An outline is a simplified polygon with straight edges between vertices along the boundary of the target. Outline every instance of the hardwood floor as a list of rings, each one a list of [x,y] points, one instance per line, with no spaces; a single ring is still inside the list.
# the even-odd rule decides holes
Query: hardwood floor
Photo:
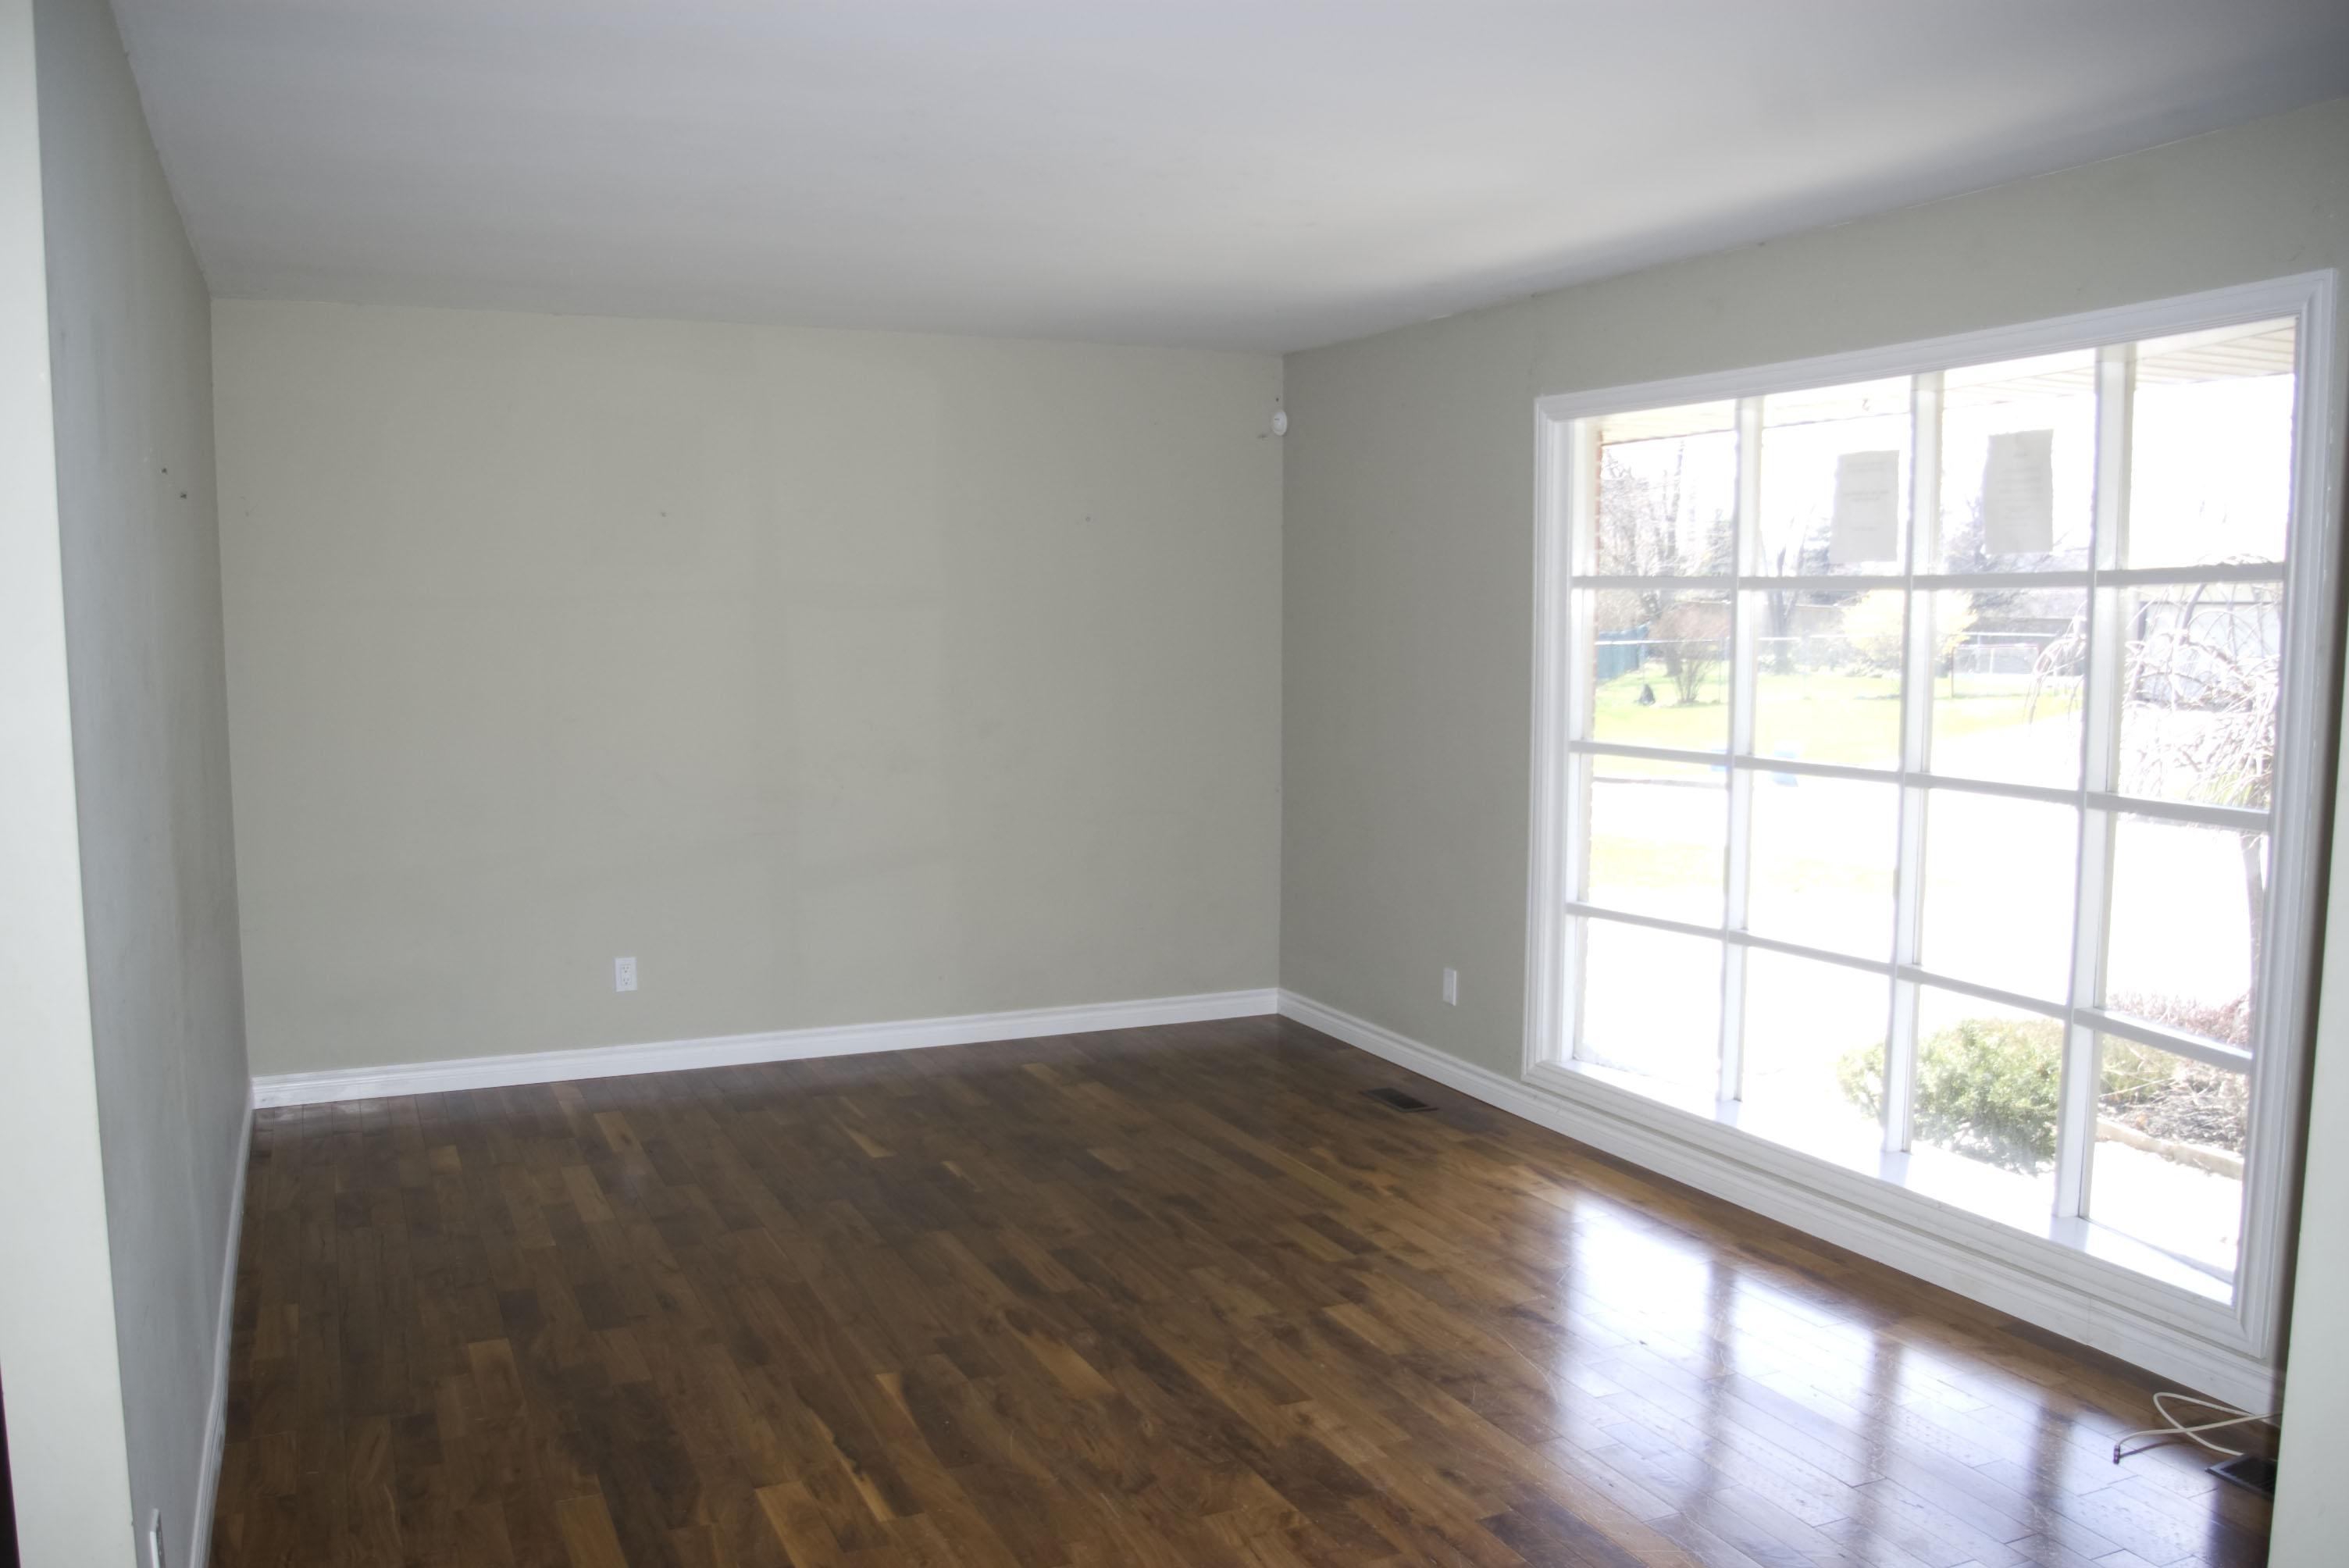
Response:
[[[2240,1565],[2265,1560],[2266,1508],[2174,1451],[2109,1462],[2115,1435],[2152,1420],[2147,1392],[2127,1375],[1971,1305],[1600,1157],[1296,1025],[1269,1019],[261,1112],[251,1158],[215,1565],[1024,1565],[1528,1564]],[[1402,1084],[1439,1109],[1402,1115],[1358,1091]]]

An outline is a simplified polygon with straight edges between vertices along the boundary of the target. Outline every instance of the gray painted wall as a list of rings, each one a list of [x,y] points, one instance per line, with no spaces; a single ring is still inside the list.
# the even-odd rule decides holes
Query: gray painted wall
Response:
[[[0,0],[0,1374],[11,1434],[9,1459],[24,1562],[45,1568],[129,1563],[132,1532],[85,948],[57,483],[56,413],[52,401],[33,0]]]
[[[227,1254],[249,1086],[243,1046],[211,408],[210,304],[153,149],[110,11],[101,0],[36,0],[57,504],[88,996],[131,1508],[139,1520],[159,1508],[168,1553],[180,1562],[210,1501],[198,1497],[233,1262]]]
[[[270,1074],[1266,987],[1277,970],[1280,444],[1266,435],[1281,374],[1273,356],[487,313],[221,302],[216,308],[216,382],[239,861],[254,1071]],[[612,962],[637,957],[642,988],[616,995]]]
[[[1535,397],[1871,346],[2349,263],[2349,101],[1966,196],[1290,357],[1284,541],[1282,985],[1476,1064],[1515,1076],[1522,1051],[1530,726]],[[2349,1380],[2335,1353],[2323,1374],[2291,1382],[2287,1501],[2279,1515],[2278,1563],[2327,1563],[2344,1522],[2339,1491],[2310,1483],[2349,1454]],[[2349,1231],[2349,1161],[2312,1166],[2296,1344],[2349,1320],[2349,1280],[2338,1257]],[[2334,1006],[2319,1050],[2321,1104],[2338,1105],[2349,1051],[2349,1009]],[[1460,969],[1460,1006],[1440,1003],[1443,966]]]

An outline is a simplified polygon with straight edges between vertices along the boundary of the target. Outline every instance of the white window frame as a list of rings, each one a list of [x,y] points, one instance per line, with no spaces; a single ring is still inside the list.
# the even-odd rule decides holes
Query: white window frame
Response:
[[[1626,1158],[2219,1397],[2269,1408],[2290,1253],[2302,1088],[2313,1029],[2328,798],[2337,742],[2334,628],[2340,572],[2338,442],[2333,410],[2334,273],[2331,270],[2065,317],[1760,366],[1537,398],[1536,614],[1525,1079],[1559,1099],[1577,1134]],[[2045,1235],[2020,1231],[1908,1188],[1897,1156],[1878,1174],[1852,1170],[1736,1129],[1736,1101],[1673,1104],[1572,1059],[1571,1019],[1576,738],[1588,731],[1581,684],[1573,679],[1575,587],[1596,585],[1573,559],[1576,497],[1590,495],[1597,417],[1907,376],[1920,377],[1920,399],[1937,395],[1936,371],[2285,317],[2298,321],[2292,495],[2283,593],[2284,654],[2270,830],[2271,926],[2258,984],[2242,1234],[2231,1303],[2112,1260],[2111,1234],[2082,1219],[2052,1220]],[[1920,570],[1939,507],[1940,464],[1919,421],[1910,541],[1900,573],[1904,588],[1982,585]],[[2125,451],[2107,414],[2099,414],[2098,507],[2109,505]],[[2095,1030],[2150,1037],[2080,1007],[2069,1017],[2072,1060],[2092,1051]],[[2100,562],[2084,573],[1998,574],[1992,585],[2093,586]],[[1905,941],[1891,963],[1855,965],[1911,986],[1922,976]],[[1786,587],[1739,560],[1734,587]],[[1969,784],[1969,788],[2038,799],[2075,793]],[[1904,779],[1903,832],[1909,831],[1922,782]],[[1758,402],[1741,405],[1740,440],[1755,439]],[[1833,775],[1846,770],[1770,759],[1770,769]],[[2225,567],[2177,572],[2193,581],[2229,576]],[[2066,1203],[2075,1192],[2083,1147],[2073,1160]],[[1907,725],[1924,723],[1923,703],[1909,702]],[[1955,987],[1995,1001],[2008,998],[1976,985]],[[2097,813],[2119,804],[2110,796],[2086,802]],[[1632,923],[1682,930],[1677,923],[1632,917]],[[1732,635],[1752,636],[1741,608]]]

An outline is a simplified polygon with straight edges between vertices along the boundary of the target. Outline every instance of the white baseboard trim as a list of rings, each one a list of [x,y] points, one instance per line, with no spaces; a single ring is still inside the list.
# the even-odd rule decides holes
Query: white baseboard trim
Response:
[[[1965,1244],[1955,1233],[1987,1222],[1965,1217],[1970,1225],[1911,1223],[1795,1183],[1784,1176],[1543,1087],[1496,1073],[1286,989],[1278,1001],[1281,1015],[1493,1106],[1637,1165],[2178,1382],[2183,1387],[2258,1410],[2273,1409],[2280,1382],[2275,1369],[2258,1358],[2147,1313],[2133,1311],[1983,1247]],[[1655,1107],[1663,1117],[1682,1114]]]
[[[1463,1060],[1294,992],[1268,988],[1164,998],[256,1077],[252,1104],[267,1108],[996,1041],[1278,1014],[1563,1135],[2200,1391],[2255,1409],[2272,1408],[2279,1381],[2273,1367],[2187,1326],[2128,1308],[2004,1255],[2010,1248],[1965,1244],[1959,1233],[1988,1224],[1963,1215],[1937,1223],[1926,1208],[1917,1223],[1847,1201],[1670,1131],[1668,1108],[1625,1105],[1623,1114]],[[223,1300],[202,1524],[208,1534],[212,1485],[217,1472],[231,1311]],[[237,1234],[233,1227],[228,1265],[233,1282]],[[243,1166],[239,1166],[236,1203],[241,1222]]]
[[[1266,1015],[1278,1011],[1278,991],[1262,989],[607,1047],[258,1076],[253,1085],[255,1106],[272,1108],[408,1095],[997,1041]]]
[[[248,1092],[240,1127],[229,1205],[225,1251],[217,1313],[212,1387],[206,1413],[206,1438],[198,1478],[189,1552],[181,1561],[191,1564],[207,1563],[224,1449],[225,1408],[229,1385],[237,1267],[241,1246],[242,1220],[251,1154],[255,1105],[253,1094]]]

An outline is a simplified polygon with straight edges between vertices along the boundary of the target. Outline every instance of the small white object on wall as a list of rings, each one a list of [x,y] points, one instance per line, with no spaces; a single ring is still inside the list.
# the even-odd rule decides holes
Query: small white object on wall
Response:
[[[633,956],[616,957],[614,972],[615,991],[621,993],[634,993],[637,988],[636,959]]]
[[[1288,418],[1285,410],[1277,407],[1272,416],[1271,429],[1274,436],[1285,436],[1288,427]]]

